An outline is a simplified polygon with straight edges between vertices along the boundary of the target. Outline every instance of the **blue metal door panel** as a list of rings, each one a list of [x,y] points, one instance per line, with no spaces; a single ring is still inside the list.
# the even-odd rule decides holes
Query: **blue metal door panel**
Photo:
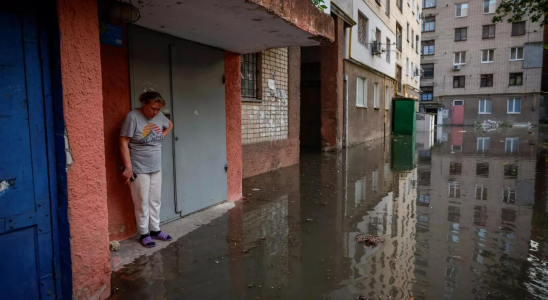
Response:
[[[50,174],[55,162],[51,159],[54,149],[48,141],[52,138],[51,99],[49,84],[49,69],[44,64],[49,60],[43,55],[48,53],[44,31],[40,32],[40,27],[35,16],[31,14],[22,14],[0,11],[0,82],[0,135],[3,139],[0,149],[0,244],[5,246],[0,247],[0,273],[4,275],[0,281],[0,299],[56,299],[58,291],[56,284],[60,274],[54,274],[54,270],[59,262],[55,260],[56,254],[54,243],[55,234],[52,225],[52,213],[56,209],[51,205],[55,187],[50,180]]]

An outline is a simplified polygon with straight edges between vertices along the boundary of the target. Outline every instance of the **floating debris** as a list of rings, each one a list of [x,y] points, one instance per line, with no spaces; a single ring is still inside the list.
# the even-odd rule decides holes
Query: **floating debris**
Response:
[[[384,242],[384,238],[378,236],[370,235],[364,235],[362,236],[357,236],[356,238],[356,242],[362,243],[366,246],[364,247],[371,246],[376,246],[379,244],[385,243]]]

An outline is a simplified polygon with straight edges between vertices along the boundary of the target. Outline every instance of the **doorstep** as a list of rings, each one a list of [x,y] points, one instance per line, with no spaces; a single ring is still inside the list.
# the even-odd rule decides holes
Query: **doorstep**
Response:
[[[147,256],[167,247],[170,244],[189,233],[219,217],[235,206],[233,202],[224,202],[193,214],[162,225],[160,229],[173,237],[171,242],[156,241],[156,247],[150,248],[146,248],[141,245],[138,240],[140,236],[136,235],[126,240],[120,242],[120,251],[111,251],[111,271],[116,272],[139,257],[144,255]]]

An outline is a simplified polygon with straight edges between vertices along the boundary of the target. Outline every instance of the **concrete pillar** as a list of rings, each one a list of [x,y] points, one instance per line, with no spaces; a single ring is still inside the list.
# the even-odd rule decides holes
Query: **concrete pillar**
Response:
[[[97,5],[96,0],[57,0],[60,33],[61,69],[63,96],[64,119],[68,137],[67,147],[71,150],[73,161],[67,173],[68,207],[73,282],[73,299],[106,299],[110,294],[110,256],[109,247],[104,137],[102,84]]]
[[[228,170],[227,174],[228,186],[228,201],[236,201],[242,197],[242,137],[241,133],[242,129],[241,98],[241,75],[240,62],[241,58],[240,54],[225,51],[225,99],[226,121],[226,144]]]
[[[342,19],[335,17],[335,41],[328,45],[322,46],[321,51],[321,123],[322,151],[334,151],[342,149],[343,129],[343,66],[344,36],[344,27]]]

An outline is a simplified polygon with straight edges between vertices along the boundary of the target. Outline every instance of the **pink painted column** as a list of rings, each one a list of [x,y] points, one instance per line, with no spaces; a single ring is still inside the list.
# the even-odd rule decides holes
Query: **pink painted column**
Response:
[[[96,0],[58,0],[58,14],[61,39],[61,60],[64,116],[68,138],[68,144],[74,160],[67,173],[68,193],[68,210],[70,226],[70,239],[73,277],[73,299],[106,299],[110,294],[110,262],[105,162],[103,115],[103,104],[97,4]]]
[[[227,180],[228,182],[228,201],[234,201],[239,200],[242,196],[242,146],[241,125],[242,121],[241,110],[241,84],[240,79],[241,75],[240,62],[241,59],[240,54],[225,51],[225,95],[226,127],[227,158],[228,168]]]

